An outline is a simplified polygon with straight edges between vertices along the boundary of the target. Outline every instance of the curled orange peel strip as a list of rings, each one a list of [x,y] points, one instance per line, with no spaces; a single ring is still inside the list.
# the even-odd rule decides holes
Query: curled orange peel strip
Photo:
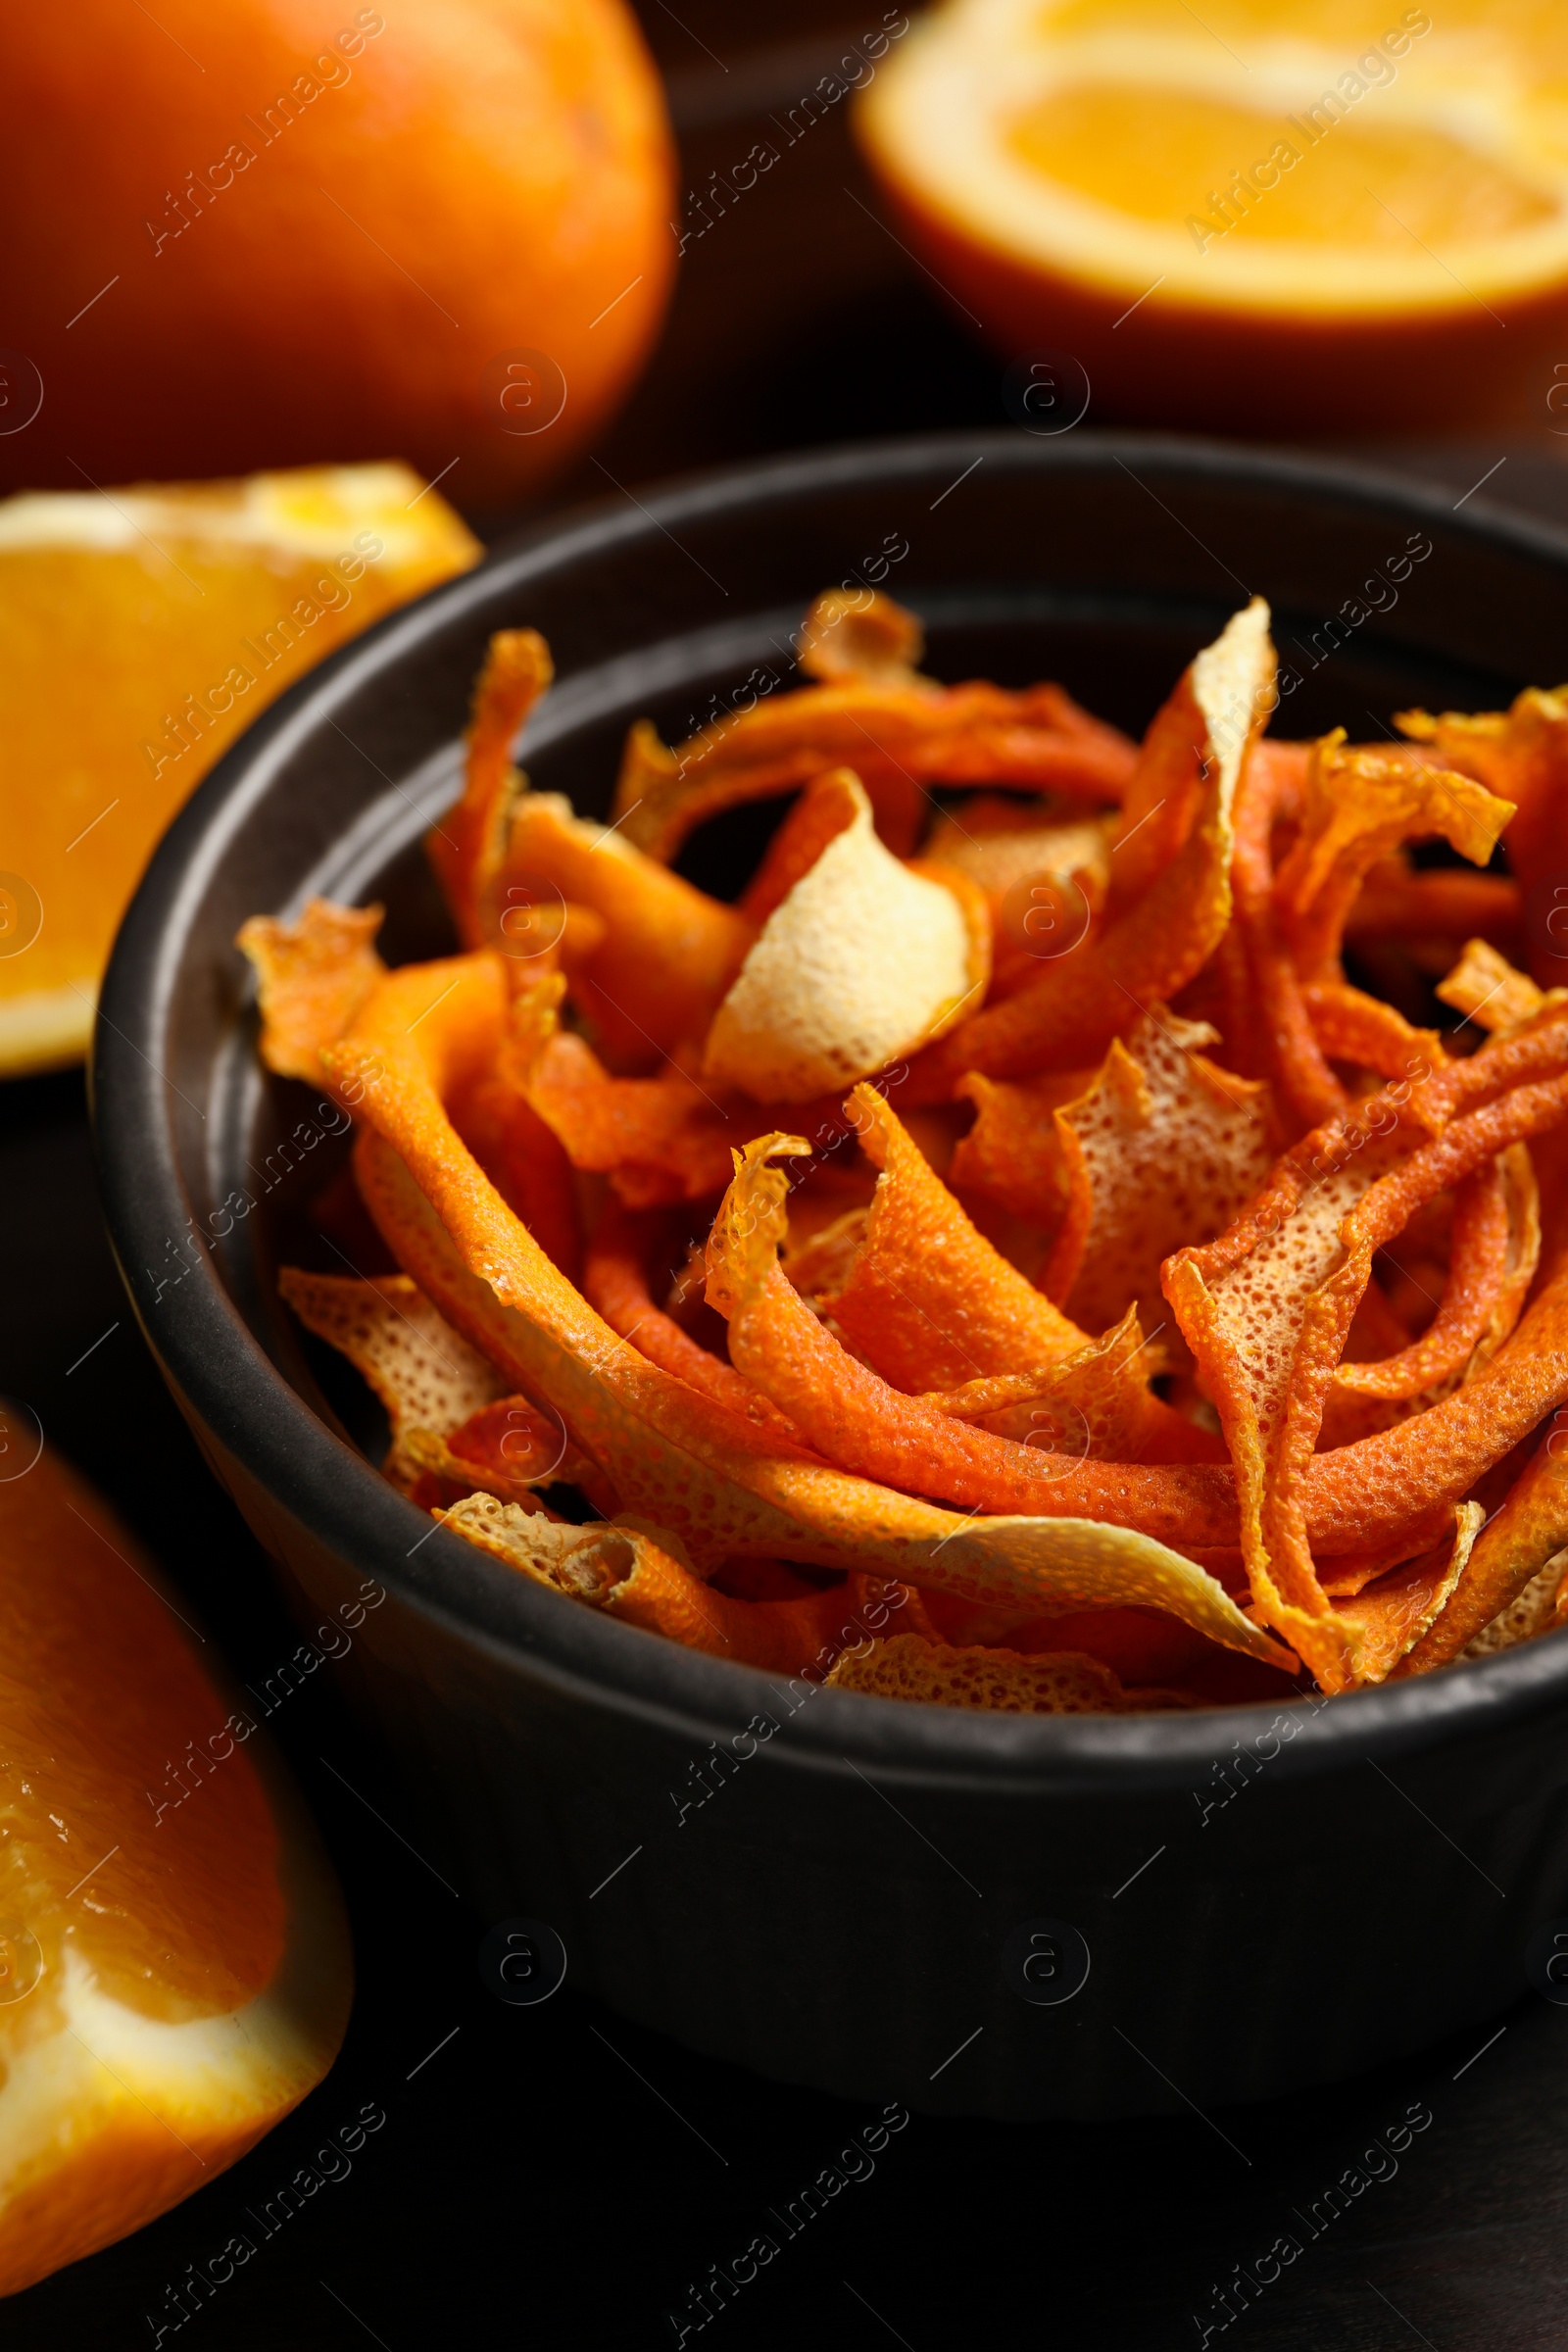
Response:
[[[1360,1122],[1335,1121],[1279,1163],[1264,1194],[1217,1244],[1177,1253],[1164,1268],[1165,1290],[1220,1414],[1237,1474],[1244,1554],[1259,1610],[1331,1690],[1365,1678],[1360,1621],[1334,1611],[1316,1576],[1307,1522],[1306,1483],[1329,1391],[1352,1319],[1369,1281],[1374,1251],[1396,1235],[1418,1205],[1458,1183],[1497,1152],[1559,1121],[1568,1105],[1568,1078],[1513,1087],[1445,1125],[1431,1141],[1408,1150],[1407,1098],[1387,1093],[1361,1108]],[[1431,1082],[1454,1105],[1463,1072],[1473,1093],[1485,1094],[1490,1076],[1477,1057]]]
[[[500,631],[492,635],[474,694],[466,743],[466,782],[460,801],[425,836],[426,853],[466,949],[499,944],[497,888],[512,813],[528,785],[513,763],[512,747],[528,713],[553,681],[553,666],[548,645],[536,630]]]
[[[1149,1472],[1125,1465],[1094,1463],[996,1437],[903,1394],[847,1354],[801,1299],[777,1262],[786,1180],[771,1155],[798,1151],[801,1138],[761,1138],[738,1156],[735,1178],[715,1219],[710,1247],[710,1301],[729,1317],[731,1361],[778,1403],[822,1454],[902,1491],[924,1490],[991,1514],[1052,1513],[1063,1542],[1042,1583],[1057,1605],[1140,1604],[1162,1608],[1225,1644],[1278,1662],[1280,1652],[1256,1646],[1256,1633],[1209,1574],[1135,1527]],[[1164,1476],[1200,1483],[1206,1472],[1196,1467]],[[1075,1517],[1089,1496],[1102,1517]],[[1008,1522],[998,1516],[978,1523],[993,1531]]]
[[[750,1601],[726,1595],[697,1575],[678,1537],[629,1517],[579,1527],[563,1526],[477,1493],[434,1515],[457,1534],[548,1588],[626,1623],[710,1655],[793,1676],[817,1668],[858,1639],[853,1606],[842,1588],[782,1601]],[[885,1599],[883,1621],[900,1600]]]
[[[500,1072],[470,1085],[452,1105],[455,1125],[492,1181],[561,1269],[575,1281],[582,1256],[578,1203],[571,1163],[560,1139],[507,1075]]]
[[[1300,990],[1300,1000],[1320,1052],[1335,1060],[1358,1065],[1385,1079],[1420,1083],[1448,1057],[1439,1032],[1414,1027],[1392,1005],[1341,981],[1308,984]]]
[[[802,1444],[798,1433],[767,1399],[727,1363],[712,1354],[657,1305],[649,1291],[646,1269],[647,1232],[612,1199],[604,1208],[586,1256],[583,1286],[585,1298],[612,1328],[653,1361],[763,1431],[768,1431],[796,1447]]]
[[[1335,1386],[1354,1395],[1397,1400],[1415,1398],[1465,1364],[1503,1290],[1508,1270],[1510,1236],[1509,1204],[1501,1168],[1494,1160],[1475,1170],[1455,1188],[1448,1275],[1436,1317],[1419,1340],[1393,1355],[1376,1361],[1339,1364]]]
[[[648,721],[639,722],[628,735],[612,815],[626,837],[662,862],[670,861],[693,827],[728,808],[788,793],[836,766],[854,767],[870,797],[882,837],[898,856],[912,853],[926,810],[926,785],[941,783],[1062,791],[1099,802],[1119,801],[1134,762],[1134,747],[1117,731],[1089,716],[1058,686],[1044,684],[1015,693],[985,682],[939,688],[895,662],[771,697],[724,716],[675,749],[665,748]]]
[[[374,1281],[283,1267],[278,1277],[280,1294],[306,1328],[339,1351],[355,1366],[386,1410],[393,1442],[384,1469],[391,1482],[406,1490],[412,1480],[400,1457],[408,1433],[421,1428],[443,1439],[503,1394],[506,1387],[490,1361],[450,1326],[406,1274],[383,1275]]]
[[[705,1200],[721,1190],[731,1175],[733,1149],[777,1125],[779,1106],[756,1103],[735,1089],[702,1083],[673,1064],[652,1077],[613,1077],[582,1037],[561,1028],[559,1014],[564,979],[553,974],[514,1001],[513,1037],[502,1057],[506,1077],[559,1140],[574,1169],[609,1176],[617,1196],[628,1208],[638,1209]],[[796,1109],[808,1113],[820,1149],[838,1148],[849,1135],[836,1096]]]
[[[1507,1497],[1478,1538],[1457,1587],[1441,1615],[1394,1671],[1396,1678],[1428,1672],[1454,1659],[1509,1604],[1568,1542],[1568,1416],[1559,1409]]]
[[[921,1394],[1019,1371],[1051,1374],[1034,1431],[1036,1445],[1052,1444],[1052,1415],[1066,1416],[1056,1434],[1068,1451],[1152,1464],[1222,1459],[1210,1437],[1154,1396],[1148,1383],[1157,1364],[1145,1350],[1135,1315],[1094,1342],[983,1237],[880,1093],[863,1085],[853,1093],[845,1108],[867,1157],[880,1171],[861,1245],[840,1291],[821,1304],[866,1361],[896,1388]]]
[[[834,588],[820,594],[809,607],[795,640],[799,664],[805,674],[821,683],[861,682],[900,686],[932,693],[941,692],[938,682],[922,675],[918,667],[923,652],[923,631],[917,616],[883,592],[862,588]]]
[[[1271,1080],[1279,1110],[1298,1127],[1310,1130],[1345,1107],[1346,1094],[1317,1039],[1276,906],[1272,842],[1276,825],[1299,816],[1306,789],[1307,746],[1256,744],[1245,768],[1236,799],[1234,878],[1236,931],[1243,945],[1250,995],[1246,1027],[1226,1034],[1252,1038],[1256,1069]]]
[[[289,925],[270,916],[251,917],[241,928],[235,941],[256,970],[262,1026],[259,1048],[264,1064],[275,1074],[328,1087],[330,1079],[320,1060],[320,1049],[340,1036],[386,971],[373,944],[384,914],[380,906],[354,909],[313,897],[297,922]]]
[[[1568,869],[1568,689],[1529,689],[1520,694],[1506,713],[1446,714],[1436,718],[1419,711],[1398,714],[1396,723],[1431,750],[1429,755],[1472,776],[1495,794],[1516,804],[1518,812],[1508,829],[1508,861],[1524,892],[1551,884]],[[1561,961],[1549,933],[1532,941],[1531,963],[1537,980],[1548,987],[1561,978]]]
[[[1150,887],[1186,842],[1200,808],[1208,742],[1208,723],[1190,669],[1152,722],[1145,737],[1123,802],[1120,821],[1109,851],[1109,907],[1113,915],[1122,912]]]
[[[1219,944],[1231,917],[1232,813],[1239,776],[1265,716],[1275,667],[1266,606],[1256,598],[1191,667],[1191,690],[1204,716],[1206,776],[1195,820],[1180,849],[1133,905],[1071,952],[1059,956],[1019,992],[974,1015],[920,1058],[913,1075],[920,1101],[944,1100],[967,1071],[1006,1078],[1094,1059],[1152,1004],[1167,1003],[1199,972]]]
[[[610,1057],[630,1068],[647,1068],[703,1034],[755,941],[754,926],[735,908],[713,899],[629,844],[622,836],[575,813],[563,796],[529,793],[519,800],[512,818],[498,891],[503,900],[516,892],[531,913],[527,946],[532,949],[534,916],[569,906],[588,909],[603,926],[602,935],[582,955],[563,946],[570,994]]]
[[[1299,976],[1305,981],[1338,978],[1340,945],[1351,906],[1373,865],[1406,841],[1439,836],[1474,864],[1486,864],[1515,810],[1513,804],[1493,794],[1473,778],[1442,768],[1411,752],[1346,748],[1343,728],[1314,745],[1308,770],[1300,831],[1274,883],[1275,905]]]
[[[895,1386],[912,1392],[957,1388],[969,1380],[1058,1363],[1084,1347],[1089,1338],[985,1240],[876,1089],[857,1087],[845,1108],[863,1151],[879,1173],[862,1243],[840,1293],[823,1303],[859,1351]]]
[[[333,1055],[338,1072],[358,1088],[368,1127],[356,1150],[365,1201],[402,1265],[443,1314],[521,1392],[558,1414],[574,1442],[597,1462],[629,1510],[677,1536],[700,1570],[735,1552],[797,1560],[897,1578],[986,1603],[1096,1605],[1112,1590],[1187,1616],[1214,1639],[1275,1663],[1281,1654],[1203,1572],[1128,1525],[1044,1517],[965,1518],[778,1447],[722,1406],[629,1348],[553,1266],[464,1148],[442,1106],[442,1094],[494,1057],[504,1030],[505,987],[497,956],[478,956],[389,974]],[[1116,1519],[1125,1478],[1166,1482],[1178,1521],[1225,1519],[1229,1474],[1204,1465],[1127,1473],[1095,1464],[1107,1519]]]
[[[1378,1579],[1355,1597],[1334,1602],[1335,1613],[1351,1628],[1363,1682],[1383,1682],[1439,1620],[1464,1573],[1485,1516],[1482,1506],[1474,1501],[1459,1504],[1452,1512],[1452,1528],[1433,1548]]]
[[[1568,993],[1559,988],[1546,993],[1484,938],[1470,938],[1458,961],[1437,985],[1436,995],[1491,1035],[1514,1031],[1568,1001]]]
[[[803,790],[774,833],[758,869],[737,903],[745,916],[760,929],[802,878],[811,869],[828,844],[855,822],[865,798],[852,769],[840,767],[818,776]]]

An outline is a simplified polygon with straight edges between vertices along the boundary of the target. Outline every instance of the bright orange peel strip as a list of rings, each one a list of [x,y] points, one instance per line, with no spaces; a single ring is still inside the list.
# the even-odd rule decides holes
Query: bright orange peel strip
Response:
[[[463,947],[502,946],[499,928],[504,910],[497,894],[512,812],[528,784],[513,763],[513,745],[530,710],[552,683],[553,666],[547,643],[534,629],[497,631],[491,638],[474,693],[466,743],[466,787],[457,805],[425,835],[425,852],[449,906]]]
[[[1191,687],[1205,725],[1206,779],[1195,820],[1180,849],[1133,905],[1077,948],[1045,964],[1039,977],[1010,997],[973,1015],[922,1058],[917,1076],[925,1100],[941,1100],[967,1071],[1009,1078],[1093,1059],[1152,1004],[1167,1003],[1200,971],[1221,940],[1231,916],[1232,808],[1241,770],[1265,717],[1275,670],[1266,604],[1255,598],[1191,666]]]
[[[262,1024],[259,1050],[265,1066],[276,1074],[322,1086],[331,1083],[320,1059],[320,1049],[341,1035],[386,970],[373,943],[384,915],[379,905],[358,910],[312,898],[297,922],[289,925],[270,916],[253,916],[242,927],[235,941],[256,970]]]

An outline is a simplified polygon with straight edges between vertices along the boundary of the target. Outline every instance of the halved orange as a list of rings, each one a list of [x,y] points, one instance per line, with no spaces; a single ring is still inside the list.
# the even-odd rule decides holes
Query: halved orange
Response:
[[[1084,365],[1102,413],[1250,431],[1509,420],[1546,425],[1568,308],[1568,15],[1555,0],[1446,0],[1440,9],[1384,0],[948,0],[895,49],[859,102],[858,132],[888,195],[940,281],[996,344],[1017,356],[1044,346]],[[1044,381],[1020,423],[1071,421]]]
[[[342,2039],[353,1986],[347,1931],[336,1884],[308,1820],[243,1699],[215,1683],[198,1643],[126,1533],[88,1489],[46,1450],[23,1469],[34,1446],[24,1415],[0,1405],[0,2293],[13,2292],[141,2226],[215,2177],[293,2108],[324,2075]]]
[[[0,510],[0,1075],[79,1059],[90,1033],[98,984],[115,929],[155,842],[178,808],[240,729],[305,669],[397,605],[477,561],[481,550],[459,517],[404,465],[377,465],[255,475],[244,481],[16,495]]]

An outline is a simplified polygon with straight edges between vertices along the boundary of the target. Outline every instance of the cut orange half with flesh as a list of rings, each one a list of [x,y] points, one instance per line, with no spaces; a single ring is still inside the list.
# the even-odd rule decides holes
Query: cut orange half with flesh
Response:
[[[859,102],[859,133],[887,193],[942,284],[998,346],[1019,356],[1041,346],[1082,363],[1102,412],[1254,431],[1504,419],[1547,424],[1559,339],[1568,320],[1568,15],[1555,0],[1459,0],[1433,10],[1399,0],[1212,0],[1196,12],[1179,0],[949,0],[894,51]],[[1042,395],[1018,422],[1072,421]]]
[[[118,922],[160,833],[221,752],[286,684],[388,611],[477,561],[481,550],[458,516],[404,465],[370,465],[258,474],[243,481],[22,494],[0,503],[0,1076],[80,1059],[90,1034],[99,980]]]
[[[19,1475],[0,1477],[0,2293],[13,2292],[150,2221],[230,2165],[319,2082],[341,2043],[352,1991],[348,1936],[336,1884],[308,1820],[241,1697],[216,1687],[202,1651],[125,1532],[81,1483],[45,1451]],[[6,1473],[32,1451],[24,1416],[0,1406]]]

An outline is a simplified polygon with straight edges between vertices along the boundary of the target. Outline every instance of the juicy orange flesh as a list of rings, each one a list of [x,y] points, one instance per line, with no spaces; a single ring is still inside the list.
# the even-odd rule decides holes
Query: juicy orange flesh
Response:
[[[122,912],[160,833],[221,750],[300,672],[412,592],[406,579],[376,577],[392,566],[368,564],[350,590],[324,558],[266,559],[253,549],[226,554],[166,539],[167,559],[149,544],[133,552],[29,549],[0,551],[0,611],[5,616],[7,659],[0,676],[0,734],[10,777],[0,865],[25,879],[42,903],[42,927],[25,952],[0,957],[0,998],[94,982]],[[352,553],[353,523],[344,533],[344,552]]]
[[[1243,63],[1251,63],[1248,45],[1293,36],[1344,57],[1346,64],[1388,33],[1407,30],[1405,0],[1214,0],[1200,10],[1200,30],[1231,44]],[[1441,0],[1441,5],[1423,10],[1432,29],[1414,38],[1400,66],[1437,44],[1476,34],[1492,51],[1505,46],[1531,58],[1543,69],[1568,73],[1568,15],[1557,0]],[[1037,29],[1048,38],[1113,30],[1195,38],[1194,13],[1180,0],[1065,0],[1040,9]]]
[[[1362,246],[1393,245],[1414,255],[1420,245],[1452,244],[1524,230],[1552,216],[1555,208],[1520,180],[1440,131],[1407,122],[1382,126],[1364,118],[1379,95],[1374,87],[1337,118],[1323,106],[1315,123],[1299,111],[1296,122],[1209,97],[1136,83],[1083,81],[1057,88],[1013,119],[1005,134],[1012,154],[1045,176],[1118,211],[1150,220],[1180,223],[1195,215],[1208,229],[1234,237]],[[1270,189],[1244,185],[1270,157],[1285,166]],[[1282,141],[1297,152],[1297,162],[1275,154]]]
[[[0,1484],[0,1928],[9,1964],[17,1926],[34,1937],[44,1956],[46,1993],[71,1945],[88,1962],[101,1988],[144,2015],[169,2022],[233,2010],[272,1981],[284,1948],[286,1914],[277,1882],[277,1838],[268,1797],[243,1746],[223,1737],[229,1704],[209,1685],[190,1639],[161,1597],[128,1567],[132,1544],[92,1495],[46,1453],[26,1475]],[[36,1994],[0,2015],[28,2021]]]

